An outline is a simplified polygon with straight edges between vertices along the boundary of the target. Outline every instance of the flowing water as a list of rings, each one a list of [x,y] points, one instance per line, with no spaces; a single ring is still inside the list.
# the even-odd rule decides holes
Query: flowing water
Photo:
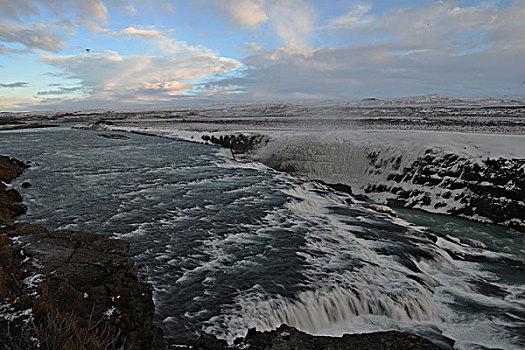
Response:
[[[350,333],[397,329],[424,335],[443,347],[451,347],[449,337],[459,349],[493,347],[512,349],[525,347],[525,235],[499,227],[400,209],[400,218],[375,210],[373,203],[360,202],[317,183],[294,178],[252,162],[233,160],[211,146],[133,134],[128,141],[98,137],[96,132],[73,130],[63,124],[60,128],[0,132],[0,153],[31,161],[33,165],[15,183],[30,211],[18,219],[42,224],[52,229],[86,230],[129,241],[132,255],[139,269],[139,277],[153,286],[157,322],[171,339],[193,338],[205,332],[231,341],[253,327],[262,330],[273,329],[284,323],[313,334],[338,335]],[[474,248],[459,242],[458,236],[484,241],[490,249]],[[19,188],[24,180],[32,184],[31,188]]]

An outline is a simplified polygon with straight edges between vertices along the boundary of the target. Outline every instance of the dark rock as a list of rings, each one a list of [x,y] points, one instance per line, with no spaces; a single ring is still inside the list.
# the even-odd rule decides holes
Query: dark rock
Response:
[[[243,342],[251,349],[257,350],[270,349],[280,350],[297,349],[305,349],[303,350],[316,349],[335,350],[344,349],[397,349],[401,350],[410,349],[440,349],[427,340],[415,335],[393,331],[364,334],[345,335],[342,337],[313,336],[299,331],[294,328],[283,325],[276,330],[268,332],[258,332],[251,328]]]
[[[387,178],[387,181],[394,181],[398,183],[402,181],[404,177],[403,174],[397,174],[391,173],[393,174],[389,174]]]
[[[10,158],[5,156],[0,156],[0,180],[6,183],[8,183],[18,176],[22,174],[23,170],[29,167],[28,165],[14,158]]]
[[[23,182],[21,186],[23,187],[21,188],[28,188],[32,186],[31,183],[27,182]]]
[[[234,343],[237,348],[257,350],[264,350],[268,349],[279,350],[299,349],[304,350],[344,350],[358,349],[385,350],[404,350],[408,349],[419,350],[428,350],[441,349],[430,341],[416,335],[394,331],[362,334],[345,335],[341,337],[313,336],[302,332],[292,327],[285,325],[281,325],[277,330],[266,332],[258,332],[254,328],[250,329],[245,337],[236,339]],[[219,340],[214,337],[209,335],[205,335],[196,341],[185,345],[196,350],[223,349],[230,349],[224,340]],[[177,344],[180,348],[183,344]],[[454,342],[450,340],[453,346]]]
[[[258,134],[249,135],[243,134],[236,134],[232,135],[222,135],[218,137],[214,136],[203,135],[201,138],[204,140],[223,147],[228,148],[232,151],[233,154],[240,154],[247,153],[251,151],[259,148],[263,143],[266,144],[269,140],[267,136]]]
[[[130,138],[129,136],[118,134],[98,134],[98,136],[110,139],[125,140],[129,140]]]
[[[322,182],[321,183],[335,190],[336,191],[344,193],[351,195],[354,195],[352,191],[352,187],[341,183],[333,184],[329,184]]]
[[[396,171],[386,174],[386,183],[370,183],[364,188],[364,192],[373,198],[375,194],[388,192],[394,194],[397,198],[389,199],[388,203],[402,204],[408,208],[426,207],[430,210],[438,210],[453,215],[500,224],[525,232],[525,207],[522,202],[525,197],[525,159],[508,159],[504,158],[488,159],[479,162],[454,154],[439,154],[432,150],[427,150],[424,155],[400,172]],[[454,199],[460,206],[454,205],[449,207],[448,201],[453,195],[455,190]],[[374,152],[367,153],[368,159],[374,159],[378,155]]]
[[[464,244],[468,245],[475,248],[486,249],[488,249],[486,245],[483,242],[468,238],[464,237],[459,237],[461,243]]]
[[[429,195],[425,195],[421,200],[421,204],[425,205],[423,206],[427,206],[431,205],[431,199]]]
[[[137,279],[134,263],[128,254],[129,244],[123,240],[110,239],[89,232],[61,231],[49,231],[38,225],[18,224],[8,232],[8,237],[18,237],[18,243],[14,249],[14,256],[27,258],[39,264],[24,264],[25,273],[31,275],[42,275],[46,282],[39,287],[39,293],[43,298],[52,300],[54,307],[62,312],[74,315],[79,325],[88,327],[92,318],[106,325],[111,332],[125,349],[161,349],[167,346],[159,329],[153,325],[154,306],[150,287]],[[113,315],[107,317],[108,310],[113,310]]]
[[[400,199],[390,199],[387,201],[387,205],[391,207],[401,207],[401,208],[406,206],[407,204],[408,203],[404,200]]]
[[[218,339],[213,336],[204,334],[206,335],[201,336],[198,340],[187,345],[189,348],[197,350],[221,350],[230,348],[225,340]]]
[[[21,203],[22,199],[21,195],[16,190],[12,189],[6,190],[7,186],[3,184],[7,184],[22,173],[24,169],[28,168],[28,165],[13,158],[2,156],[0,156],[0,225],[4,224],[11,223],[14,216],[24,213],[28,209]]]
[[[102,119],[94,123],[94,125],[102,125],[100,124],[109,125],[114,125],[113,122]]]

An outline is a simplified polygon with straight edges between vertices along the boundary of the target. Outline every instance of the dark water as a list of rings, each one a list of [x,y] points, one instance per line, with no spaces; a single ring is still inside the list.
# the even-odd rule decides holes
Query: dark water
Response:
[[[318,184],[293,178],[251,162],[236,161],[222,155],[220,148],[140,135],[130,135],[131,140],[116,140],[99,137],[96,132],[72,130],[65,126],[60,128],[0,133],[0,153],[36,162],[16,183],[28,181],[34,186],[20,190],[30,211],[19,220],[29,220],[53,228],[86,230],[128,240],[142,279],[152,284],[157,312],[156,320],[168,336],[175,338],[195,337],[205,331],[230,340],[253,327],[266,331],[285,323],[314,334],[339,335],[343,333],[396,329],[422,334],[437,342],[444,337],[455,339],[457,348],[473,348],[475,344],[510,349],[525,347],[525,290],[524,271],[515,262],[525,261],[523,234],[497,227],[409,211],[399,212],[406,221],[373,210],[373,206],[363,203],[348,205],[345,197]],[[486,243],[490,250],[477,249],[458,243],[455,237],[475,238]]]

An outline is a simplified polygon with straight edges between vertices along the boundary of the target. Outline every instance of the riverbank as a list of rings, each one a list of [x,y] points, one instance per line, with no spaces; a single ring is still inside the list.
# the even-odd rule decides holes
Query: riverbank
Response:
[[[29,123],[16,120],[3,119],[2,121],[0,118],[0,131],[17,130],[43,128],[57,127],[59,125],[49,124],[44,124],[37,122],[29,122]]]

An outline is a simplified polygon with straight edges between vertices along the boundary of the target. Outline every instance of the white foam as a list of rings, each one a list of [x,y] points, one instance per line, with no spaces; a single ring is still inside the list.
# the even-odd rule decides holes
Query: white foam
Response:
[[[453,325],[462,324],[464,329],[479,326],[493,338],[504,329],[496,324],[487,324],[477,320],[466,321],[458,319],[458,315],[451,309],[455,297],[468,298],[487,306],[505,308],[512,307],[513,301],[480,295],[468,281],[485,277],[476,264],[454,260],[441,248],[447,248],[460,253],[485,254],[485,251],[439,238],[436,245],[430,240],[418,246],[432,255],[430,259],[412,257],[412,261],[423,273],[415,273],[387,255],[377,254],[376,249],[396,242],[374,241],[358,238],[352,232],[361,232],[364,228],[344,223],[339,216],[329,212],[328,207],[344,206],[343,201],[332,194],[323,195],[318,193],[319,185],[308,183],[283,191],[294,198],[287,202],[286,209],[278,209],[264,218],[267,225],[281,225],[284,221],[299,228],[306,223],[317,223],[312,227],[304,227],[306,245],[297,254],[303,258],[308,289],[290,298],[269,294],[259,284],[247,291],[241,292],[231,305],[219,316],[212,317],[203,330],[232,342],[237,337],[245,335],[247,329],[254,327],[261,331],[274,329],[284,323],[311,334],[326,335],[336,335],[392,329],[412,330],[419,327],[431,329],[436,327],[440,332],[457,340],[459,344],[470,344],[493,345],[488,335],[476,338],[459,328],[453,332]],[[407,227],[406,222],[371,209],[351,207],[364,213],[360,220],[371,223],[375,220],[389,220],[393,223]],[[342,269],[351,257],[359,263],[365,264],[354,269]],[[499,343],[503,348],[511,349],[512,339]],[[405,234],[410,235],[423,233],[412,226]],[[421,284],[406,276],[415,275],[428,286]],[[513,295],[520,296],[520,290]]]

